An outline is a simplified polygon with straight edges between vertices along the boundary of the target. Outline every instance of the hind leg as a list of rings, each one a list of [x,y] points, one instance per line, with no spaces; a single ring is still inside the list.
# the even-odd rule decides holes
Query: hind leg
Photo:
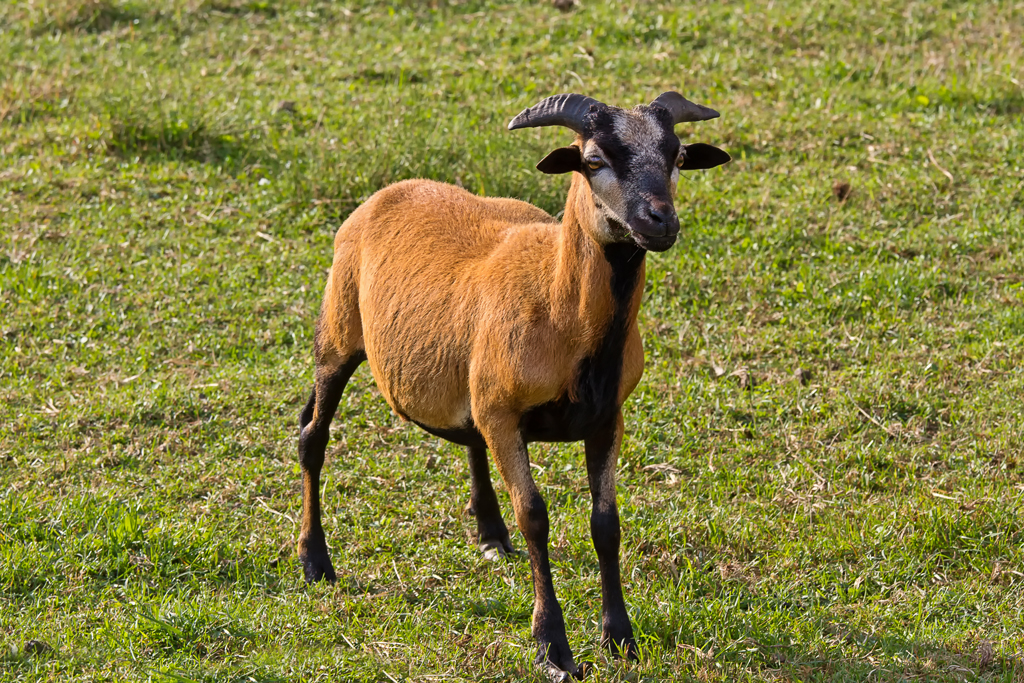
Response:
[[[496,559],[513,551],[508,530],[502,518],[499,505],[491,482],[487,457],[487,452],[485,448],[468,447],[468,457],[471,474],[471,496],[467,510],[476,517],[477,522],[478,546],[487,559]]]
[[[329,428],[346,384],[357,367],[367,357],[360,351],[343,360],[329,365],[318,363],[314,388],[308,404],[300,416],[299,459],[302,475],[302,512],[300,533],[298,541],[298,552],[307,583],[322,580],[334,581],[336,577],[329,555],[321,522],[320,495],[320,474],[329,437]]]

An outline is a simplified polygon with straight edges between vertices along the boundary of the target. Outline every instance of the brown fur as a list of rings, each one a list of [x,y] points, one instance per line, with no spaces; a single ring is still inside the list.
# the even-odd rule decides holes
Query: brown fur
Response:
[[[380,190],[346,220],[335,238],[333,263],[315,332],[316,377],[313,392],[300,419],[299,460],[302,467],[302,518],[298,548],[307,582],[335,578],[319,510],[319,481],[333,417],[346,383],[362,360],[367,360],[379,388],[395,413],[440,436],[467,445],[471,480],[469,509],[476,516],[479,545],[490,556],[513,550],[489,474],[486,453],[489,449],[508,488],[518,526],[526,543],[534,589],[532,632],[540,645],[537,661],[561,676],[579,673],[566,639],[564,618],[554,590],[548,556],[548,510],[530,472],[526,440],[584,440],[592,505],[590,525],[601,576],[601,642],[622,654],[636,657],[636,647],[623,593],[618,556],[621,534],[615,499],[615,468],[624,433],[622,406],[643,374],[643,348],[636,322],[642,296],[646,250],[664,251],[674,244],[680,227],[673,200],[680,169],[711,168],[727,162],[729,155],[708,144],[681,145],[673,130],[675,120],[704,120],[718,114],[670,93],[628,112],[576,94],[553,95],[512,120],[510,128],[564,124],[579,133],[573,145],[556,150],[537,166],[546,173],[573,173],[561,223],[534,206],[514,200],[476,197],[459,188],[428,180],[406,180]],[[673,112],[685,106],[689,119]]]
[[[299,443],[303,468],[303,510],[299,549],[308,580],[334,577],[320,521],[319,480],[327,429],[345,381],[365,354],[381,393],[399,416],[442,431],[474,424],[494,454],[498,469],[509,489],[518,525],[527,541],[535,590],[533,632],[540,644],[539,661],[559,670],[576,673],[560,607],[555,597],[547,552],[547,510],[533,481],[520,426],[527,409],[563,399],[578,401],[575,391],[582,362],[596,352],[613,320],[612,268],[603,251],[602,234],[588,181],[574,173],[562,223],[534,206],[514,199],[480,198],[456,187],[425,180],[404,181],[381,190],[355,211],[339,229],[317,329],[317,383]],[[618,563],[619,530],[615,499],[615,467],[623,431],[621,413],[587,438],[588,471],[595,502],[592,528],[600,562],[603,591],[603,642],[634,657],[636,652],[620,585]],[[486,450],[469,449],[473,485],[471,507],[477,515],[481,547],[493,554],[512,550],[487,473]],[[628,309],[617,396],[619,407],[637,384],[643,371],[643,351],[636,318],[642,296],[643,266],[641,262]]]
[[[360,349],[365,351],[375,380],[388,403],[400,416],[436,428],[460,427],[467,417],[498,410],[519,413],[532,406],[555,400],[570,389],[579,362],[593,352],[611,319],[613,307],[610,286],[611,268],[583,224],[590,220],[586,181],[575,175],[565,220],[560,224],[539,208],[517,200],[478,197],[457,187],[426,180],[405,181],[381,190],[355,211],[337,232],[333,263],[321,312],[318,365],[335,367]],[[629,356],[620,396],[623,401],[638,381],[642,368],[642,349],[634,321],[630,334]],[[638,309],[641,294],[638,288],[634,309]]]
[[[622,593],[618,560],[620,533],[615,491],[615,468],[624,432],[621,408],[643,373],[643,349],[636,321],[643,291],[645,248],[668,249],[680,229],[672,202],[679,165],[674,161],[681,148],[664,111],[642,106],[632,112],[606,107],[596,119],[612,121],[594,138],[579,134],[573,147],[557,150],[538,166],[546,172],[574,172],[561,223],[536,207],[514,199],[480,198],[456,187],[426,180],[404,181],[378,191],[343,223],[334,241],[334,258],[317,324],[315,389],[302,417],[299,453],[303,476],[303,511],[298,552],[308,581],[335,578],[320,521],[319,480],[331,420],[346,382],[360,362],[367,360],[380,391],[395,412],[433,432],[467,446],[472,480],[470,510],[476,515],[480,545],[488,554],[503,554],[513,549],[489,477],[486,450],[490,449],[511,498],[518,527],[526,540],[534,586],[533,633],[539,644],[538,661],[563,673],[577,673],[550,575],[547,510],[531,474],[526,440],[584,440],[592,504],[591,529],[602,580],[602,641],[620,653],[635,657],[636,646]]]

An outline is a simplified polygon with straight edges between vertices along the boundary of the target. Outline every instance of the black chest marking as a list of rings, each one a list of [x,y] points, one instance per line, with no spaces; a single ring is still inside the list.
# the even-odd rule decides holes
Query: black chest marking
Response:
[[[614,304],[613,316],[605,336],[593,355],[586,358],[581,362],[575,385],[575,402],[566,394],[553,401],[533,407],[523,414],[520,423],[520,431],[525,442],[572,442],[582,440],[598,426],[613,418],[619,408],[618,397],[621,380],[624,347],[629,330],[629,309],[638,281],[638,275],[644,260],[644,252],[633,244],[614,244],[604,247],[604,254],[612,267],[611,287]],[[436,428],[415,422],[429,433],[457,444],[472,447],[486,447],[486,443],[471,418],[466,425],[456,428]]]
[[[644,260],[644,252],[633,244],[614,244],[604,247],[604,253],[612,268],[611,288],[614,304],[613,316],[607,332],[595,352],[581,362],[575,385],[575,402],[565,394],[554,401],[531,408],[522,417],[520,427],[525,441],[578,441],[583,439],[599,425],[613,419],[619,408],[618,398],[621,381],[623,353],[629,329],[629,309],[638,281],[638,275]]]

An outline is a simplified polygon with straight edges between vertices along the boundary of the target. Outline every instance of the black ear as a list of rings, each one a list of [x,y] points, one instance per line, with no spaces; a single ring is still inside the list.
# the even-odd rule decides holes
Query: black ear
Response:
[[[726,163],[731,160],[730,155],[722,150],[714,146],[702,143],[683,145],[684,164],[680,170],[695,170],[712,168]]]
[[[575,171],[581,171],[582,167],[582,157],[579,147],[571,146],[557,149],[553,151],[537,164],[536,168],[542,172],[548,174],[560,174]]]

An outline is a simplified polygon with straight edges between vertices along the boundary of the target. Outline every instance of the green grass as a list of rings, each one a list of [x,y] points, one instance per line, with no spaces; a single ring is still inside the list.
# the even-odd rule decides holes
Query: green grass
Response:
[[[521,197],[557,213],[567,184],[534,171],[533,164],[570,137],[561,130],[505,131],[509,118],[546,95],[571,90],[630,106],[674,88],[723,112],[720,120],[678,128],[683,137],[725,147],[735,161],[680,182],[681,241],[670,252],[651,256],[641,325],[648,359],[645,377],[626,407],[628,436],[620,464],[623,577],[643,659],[631,665],[606,659],[597,644],[600,596],[581,446],[533,446],[534,473],[551,509],[554,576],[577,657],[597,662],[593,680],[1024,681],[1024,288],[1024,6],[1017,2],[592,3],[563,14],[546,2],[352,2],[212,0],[13,0],[0,10],[0,680],[313,681],[533,680],[528,562],[486,563],[469,541],[468,469],[462,452],[403,423],[388,410],[363,366],[341,403],[324,476],[325,522],[339,582],[306,588],[294,551],[300,495],[296,456],[297,416],[312,381],[311,336],[337,224],[385,183],[417,176],[457,182],[478,193]],[[845,181],[853,192],[841,203],[832,187]]]

